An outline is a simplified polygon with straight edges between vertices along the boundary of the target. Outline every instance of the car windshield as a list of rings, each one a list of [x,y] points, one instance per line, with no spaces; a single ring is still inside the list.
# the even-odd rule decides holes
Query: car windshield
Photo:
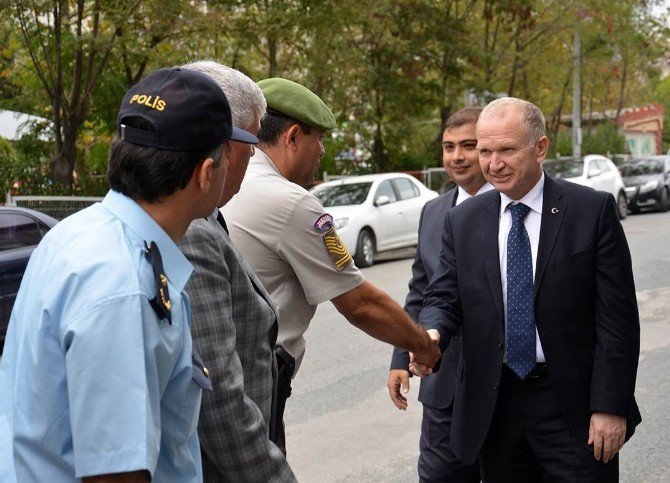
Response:
[[[578,177],[583,174],[583,160],[579,159],[559,159],[557,160],[548,160],[543,163],[544,170],[551,176],[555,178],[569,178]]]
[[[352,205],[358,205],[363,203],[367,197],[372,183],[366,182],[364,183],[355,183],[332,186],[314,190],[313,194],[320,200],[324,207]]]
[[[655,160],[644,160],[633,163],[620,166],[621,175],[625,177],[662,173],[663,171],[663,163]]]

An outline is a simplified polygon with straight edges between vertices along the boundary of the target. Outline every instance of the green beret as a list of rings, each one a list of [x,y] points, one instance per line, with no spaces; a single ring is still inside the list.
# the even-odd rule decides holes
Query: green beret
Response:
[[[336,120],[330,109],[326,105],[318,96],[304,86],[283,78],[272,78],[262,80],[257,83],[266,98],[268,107],[307,125],[324,131],[333,130],[336,125]]]

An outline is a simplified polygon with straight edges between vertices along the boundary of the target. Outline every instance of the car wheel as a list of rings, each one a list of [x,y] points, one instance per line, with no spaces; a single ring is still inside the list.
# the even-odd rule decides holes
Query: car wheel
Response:
[[[624,192],[620,192],[617,197],[617,205],[618,217],[621,221],[626,218],[628,211],[628,207],[627,200],[626,196]]]
[[[368,267],[374,264],[375,245],[372,233],[369,230],[365,229],[359,233],[356,249],[356,254],[354,258],[354,261],[357,267],[362,268]]]
[[[659,207],[658,211],[663,212],[667,212],[670,208],[670,198],[667,187],[666,189],[665,187],[662,191],[661,197],[659,201]]]

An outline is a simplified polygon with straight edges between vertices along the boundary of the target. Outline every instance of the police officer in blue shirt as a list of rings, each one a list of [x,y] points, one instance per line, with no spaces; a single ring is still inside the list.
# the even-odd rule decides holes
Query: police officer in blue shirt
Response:
[[[193,219],[210,215],[221,198],[230,139],[255,143],[253,135],[232,127],[229,104],[221,88],[205,74],[174,68],[152,72],[124,96],[118,118],[118,135],[111,145],[108,175],[111,189],[103,201],[60,222],[41,242],[30,260],[11,316],[3,358],[0,364],[0,481],[135,481],[186,482],[203,480],[196,427],[202,389],[211,388],[206,368],[191,346],[189,300],[183,290],[193,269],[176,245]]]

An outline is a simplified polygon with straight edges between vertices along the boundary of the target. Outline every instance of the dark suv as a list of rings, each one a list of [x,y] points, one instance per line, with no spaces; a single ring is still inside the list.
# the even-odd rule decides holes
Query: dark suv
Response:
[[[16,296],[29,259],[33,251],[42,238],[58,221],[50,216],[33,210],[16,207],[0,207],[0,354],[2,354],[7,327]]]

